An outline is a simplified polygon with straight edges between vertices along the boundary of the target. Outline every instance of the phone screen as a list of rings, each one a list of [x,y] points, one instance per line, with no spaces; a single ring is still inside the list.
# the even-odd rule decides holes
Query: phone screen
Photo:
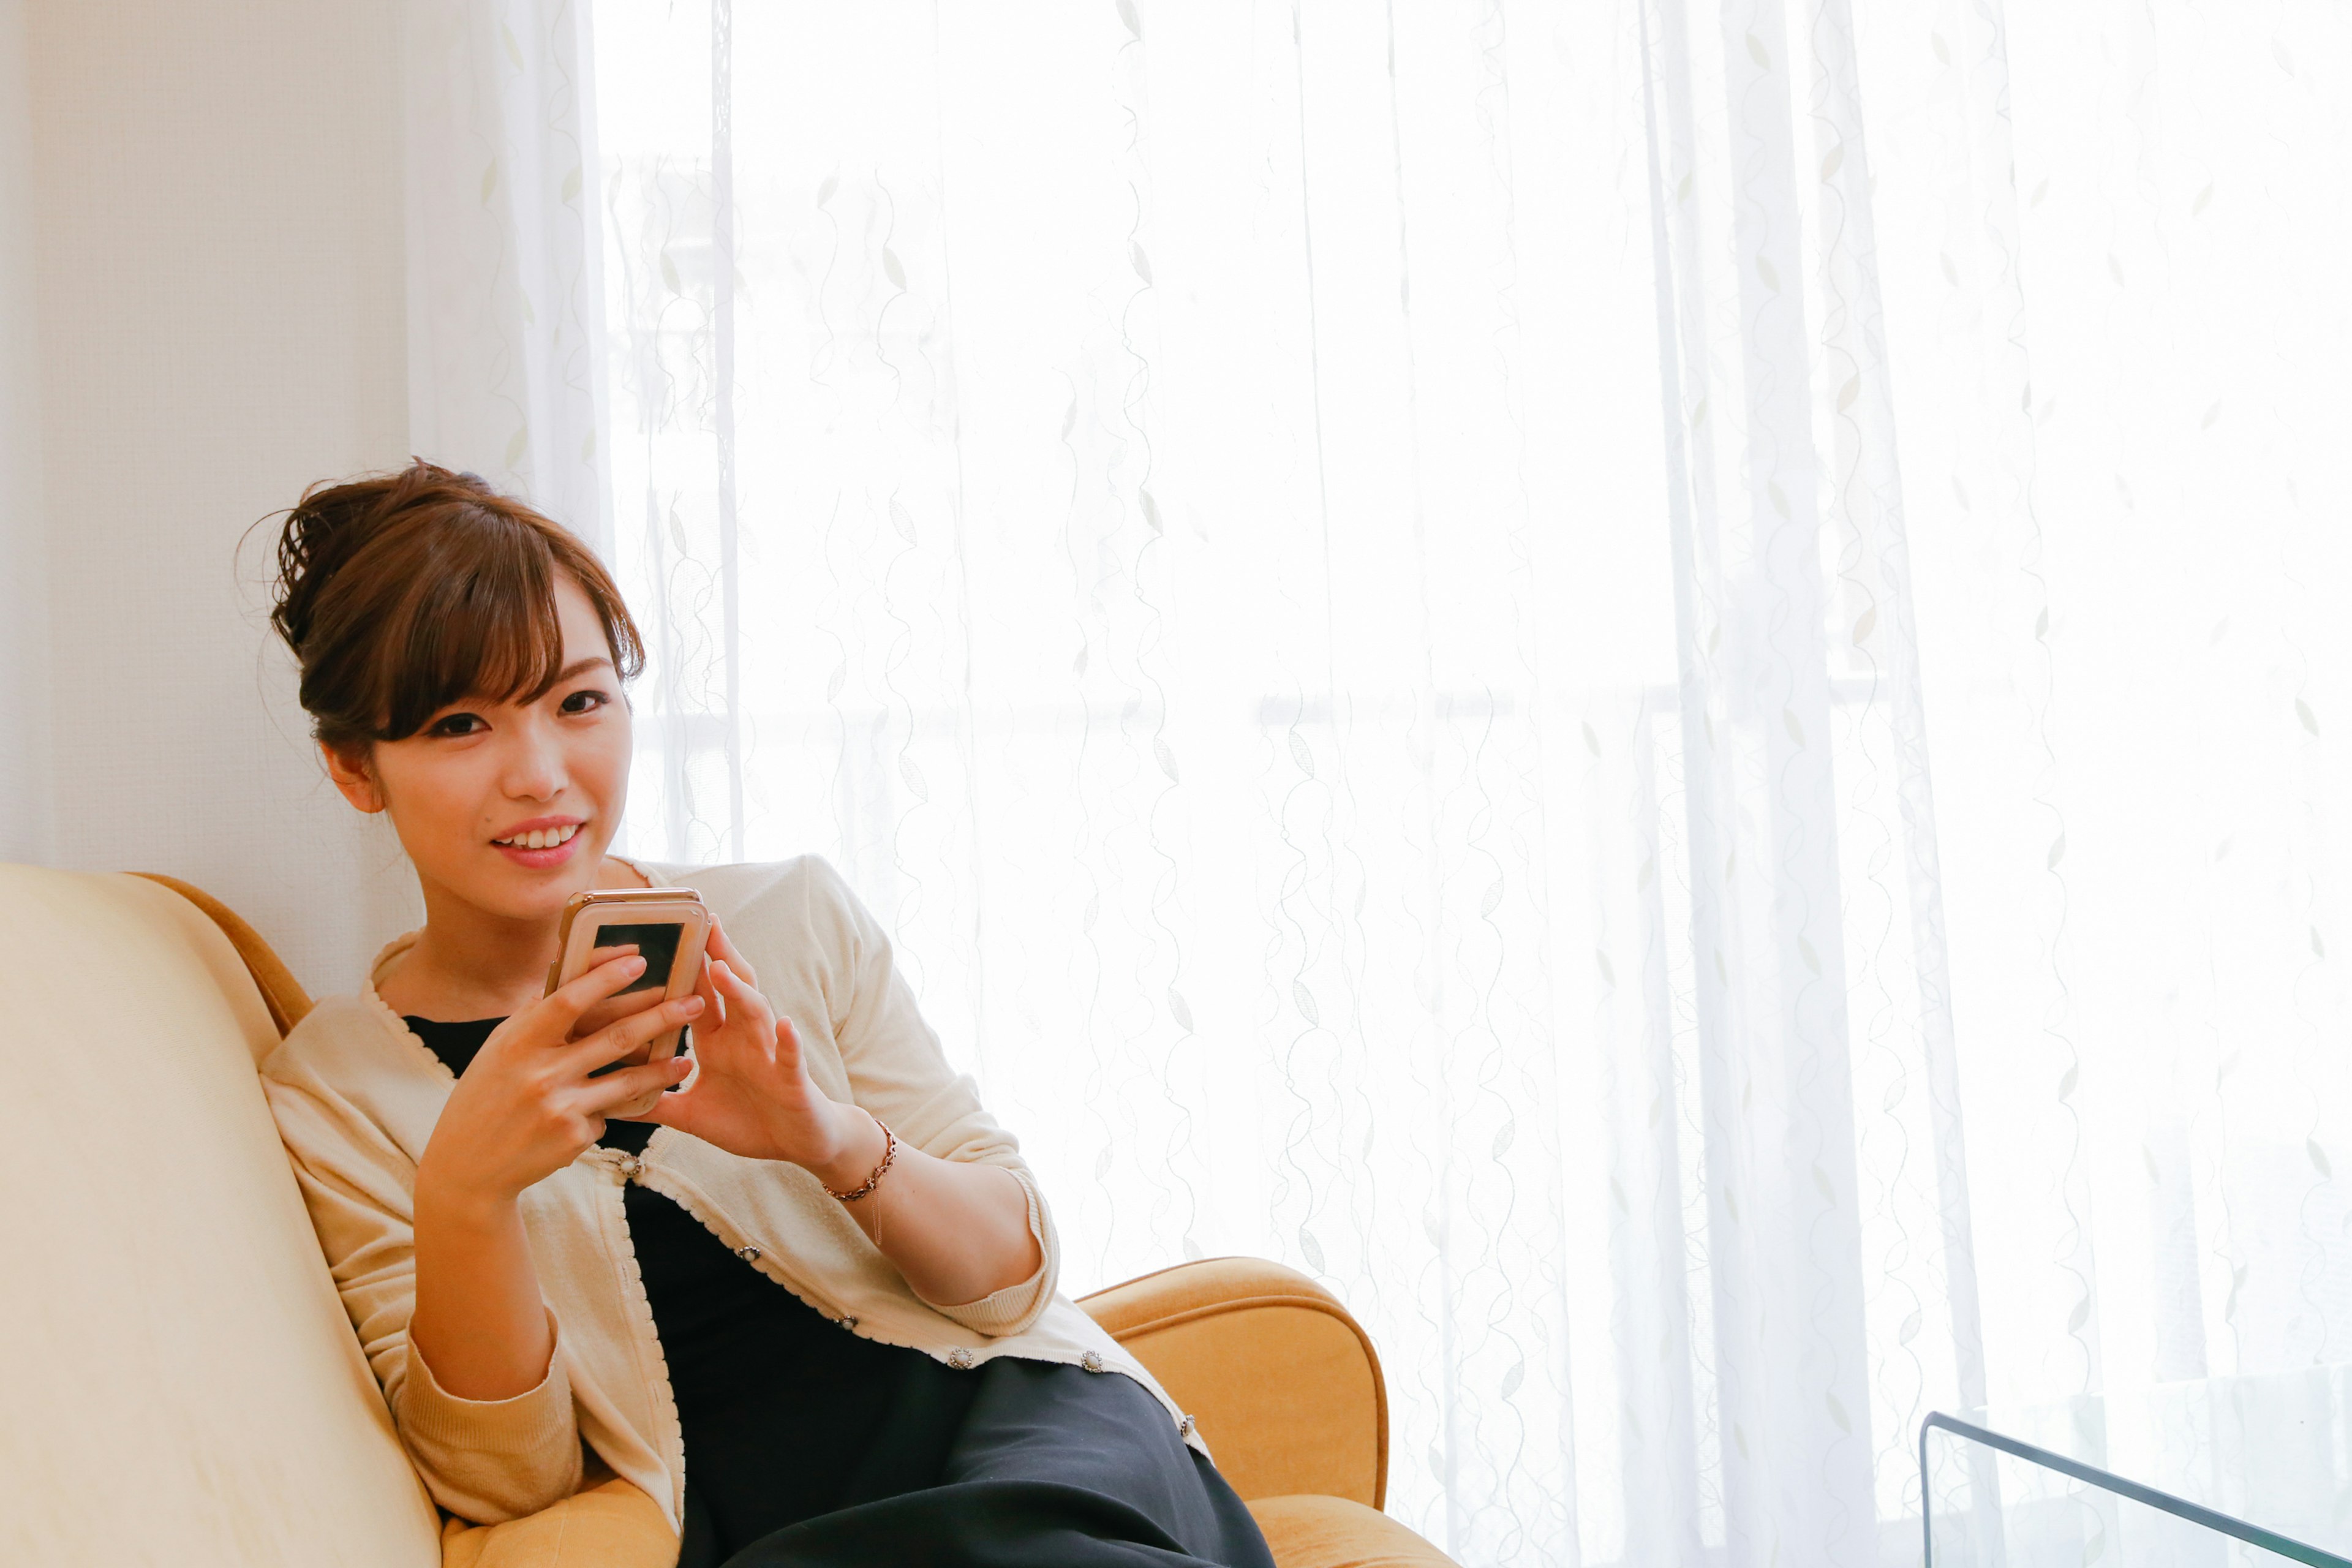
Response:
[[[648,988],[667,987],[683,934],[682,923],[671,921],[653,923],[604,924],[598,929],[594,944],[596,951],[635,943],[647,966],[638,980],[622,990],[621,995]]]

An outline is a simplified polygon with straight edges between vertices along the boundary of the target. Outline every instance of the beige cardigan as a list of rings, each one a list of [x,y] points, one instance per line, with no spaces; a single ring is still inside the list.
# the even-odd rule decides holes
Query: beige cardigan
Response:
[[[556,1341],[549,1372],[538,1387],[503,1402],[467,1401],[441,1390],[406,1341],[414,1303],[413,1200],[415,1166],[456,1079],[373,989],[375,977],[416,935],[398,938],[376,957],[360,994],[323,998],[262,1065],[263,1084],[342,1300],[408,1448],[436,1502],[459,1517],[492,1523],[534,1512],[577,1490],[583,1477],[583,1440],[614,1472],[643,1489],[678,1526],[686,1476],[682,1437],[665,1361],[625,1225],[622,1186],[634,1180],[672,1197],[771,1279],[851,1331],[965,1368],[1003,1354],[1123,1373],[1151,1390],[1192,1447],[1208,1452],[1196,1431],[1141,1365],[1055,1288],[1060,1251],[1050,1215],[1013,1136],[988,1117],[969,1078],[954,1074],[893,962],[888,937],[829,864],[811,856],[789,862],[698,868],[640,863],[655,885],[692,885],[720,917],[775,1010],[797,1025],[812,1078],[827,1094],[871,1109],[907,1142],[940,1157],[999,1164],[1021,1180],[1044,1260],[1034,1277],[973,1303],[940,1308],[923,1301],[811,1173],[793,1164],[741,1158],[669,1127],[656,1129],[641,1159],[596,1146],[523,1194],[522,1215]]]

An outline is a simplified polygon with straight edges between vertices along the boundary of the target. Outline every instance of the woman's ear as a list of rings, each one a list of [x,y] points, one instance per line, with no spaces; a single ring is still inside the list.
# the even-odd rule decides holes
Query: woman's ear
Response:
[[[385,809],[382,794],[362,755],[355,753],[344,753],[321,742],[320,749],[331,777],[339,790],[353,807],[366,814],[376,814]]]

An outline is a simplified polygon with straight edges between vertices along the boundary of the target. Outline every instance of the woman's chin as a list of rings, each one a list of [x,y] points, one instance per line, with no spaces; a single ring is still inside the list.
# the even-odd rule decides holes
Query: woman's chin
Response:
[[[555,920],[571,896],[594,885],[598,858],[584,852],[587,847],[581,838],[551,851],[518,851],[489,846],[494,859],[470,856],[463,875],[433,879],[480,910],[504,919],[525,921]]]

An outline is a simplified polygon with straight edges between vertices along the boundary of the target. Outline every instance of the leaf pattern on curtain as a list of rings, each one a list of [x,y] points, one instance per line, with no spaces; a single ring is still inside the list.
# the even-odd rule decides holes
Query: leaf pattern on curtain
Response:
[[[891,3],[845,10],[604,0],[595,7],[592,201],[510,217],[590,233],[601,267],[612,552],[650,638],[629,844],[688,860],[826,854],[891,922],[930,1018],[1032,1154],[1058,1208],[1074,1292],[1196,1255],[1273,1256],[1328,1283],[1370,1326],[1390,1379],[1392,1511],[1466,1563],[1916,1563],[1919,1418],[1987,1402],[2078,1422],[2088,1396],[2342,1361],[2352,1343],[2342,978],[2352,663],[2341,615],[2352,317],[2331,272],[2352,205],[2328,149],[2352,144],[2352,37],[2310,0],[2226,18],[2179,4],[2039,10],[1960,3],[1277,7],[1101,0],[976,17]],[[513,31],[534,72],[550,33]]]

